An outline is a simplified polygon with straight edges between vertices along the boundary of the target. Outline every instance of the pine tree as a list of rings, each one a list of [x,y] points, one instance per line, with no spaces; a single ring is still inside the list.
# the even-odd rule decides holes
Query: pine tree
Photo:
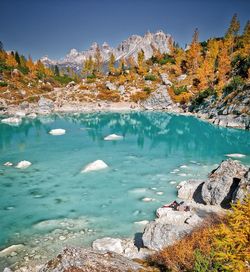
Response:
[[[4,49],[3,44],[0,40],[0,51],[3,51]]]
[[[126,69],[126,60],[123,58],[121,58],[119,62],[119,72],[120,74],[124,74],[124,73]]]
[[[250,55],[250,20],[248,20],[244,28],[243,34],[242,36],[243,50],[242,55],[246,57]]]
[[[234,14],[231,20],[230,25],[226,33],[225,37],[228,38],[230,36],[234,37],[237,36],[238,33],[240,28],[240,23],[238,19],[237,14]]]
[[[60,74],[59,69],[57,65],[55,65],[54,70],[54,74],[55,76],[59,76]]]
[[[17,51],[15,53],[15,59],[18,64],[19,66],[21,62],[20,60],[20,57]]]
[[[111,74],[115,74],[115,57],[113,53],[110,55],[110,58],[108,63],[109,73]]]

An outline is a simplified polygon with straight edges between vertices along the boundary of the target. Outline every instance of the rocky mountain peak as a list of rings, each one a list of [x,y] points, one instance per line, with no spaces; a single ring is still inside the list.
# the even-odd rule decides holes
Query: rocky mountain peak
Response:
[[[143,50],[145,55],[145,59],[149,59],[153,54],[153,47],[157,49],[162,53],[166,53],[169,51],[168,46],[168,41],[171,36],[169,34],[165,34],[161,29],[155,33],[147,32],[144,36],[136,35],[132,35],[122,42],[115,48],[110,47],[106,41],[100,46],[95,42],[91,45],[89,49],[81,52],[75,49],[71,49],[64,59],[60,60],[50,60],[47,56],[42,58],[41,60],[46,66],[53,65],[57,65],[62,68],[66,67],[70,67],[76,70],[80,70],[85,60],[91,56],[94,57],[97,49],[99,46],[103,61],[106,62],[109,60],[111,54],[113,53],[117,61],[123,58],[128,59],[126,58],[132,57],[136,60],[139,51]]]

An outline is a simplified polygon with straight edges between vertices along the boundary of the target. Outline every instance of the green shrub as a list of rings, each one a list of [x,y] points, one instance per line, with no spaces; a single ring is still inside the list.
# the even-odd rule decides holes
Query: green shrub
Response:
[[[236,76],[241,76],[243,78],[247,78],[248,76],[248,71],[250,68],[250,57],[243,57],[239,55],[233,59],[232,63],[233,70],[233,74]]]
[[[8,86],[8,83],[4,82],[0,82],[0,87],[4,87]]]
[[[180,95],[182,93],[187,92],[187,86],[185,85],[183,86],[177,87],[173,86],[173,90],[175,94],[176,95]]]
[[[146,87],[142,90],[148,94],[149,94],[153,91],[148,87]]]
[[[0,63],[0,73],[6,71],[11,71],[12,69],[12,68],[8,66],[3,63]]]
[[[208,97],[213,95],[213,96],[217,97],[217,93],[216,90],[212,89],[213,88],[209,88],[201,92],[194,98],[193,103],[194,104],[198,105],[202,103],[204,100],[204,99],[208,98]]]
[[[231,79],[230,83],[223,88],[223,95],[226,96],[232,92],[238,90],[244,86],[244,81],[241,76],[236,76]]]
[[[89,74],[91,75],[87,75],[87,79],[95,79],[96,77],[96,75],[94,74]]]
[[[156,76],[152,74],[148,74],[145,76],[145,80],[154,81],[156,80]]]
[[[29,71],[28,67],[24,66],[19,66],[18,69],[22,74],[28,74],[29,72]]]
[[[164,55],[164,58],[159,61],[159,64],[163,65],[167,63],[175,64],[175,59],[169,55],[165,54],[167,55]]]
[[[62,76],[55,76],[54,79],[64,85],[66,85],[73,80],[72,78],[66,75]]]

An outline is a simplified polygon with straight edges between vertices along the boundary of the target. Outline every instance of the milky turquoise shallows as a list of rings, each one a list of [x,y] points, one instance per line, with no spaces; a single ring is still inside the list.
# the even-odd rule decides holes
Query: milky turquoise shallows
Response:
[[[109,235],[126,237],[134,235],[134,221],[148,220],[152,219],[156,208],[176,198],[176,191],[174,181],[179,181],[191,178],[204,178],[210,170],[223,160],[228,153],[242,153],[248,155],[240,161],[246,164],[250,164],[250,133],[246,131],[219,128],[191,117],[170,115],[165,113],[146,113],[103,113],[42,117],[32,120],[27,119],[18,127],[14,127],[4,124],[0,125],[0,248],[9,244],[14,233],[27,231],[31,234],[37,231],[32,225],[43,220],[62,218],[77,218],[81,216],[88,218],[91,226],[100,237]],[[108,164],[109,168],[98,172],[86,173],[80,173],[82,168],[87,164],[100,158]],[[3,166],[6,161],[16,163],[22,160],[32,161],[32,166],[24,170]],[[113,142],[103,141],[104,137],[113,133],[124,136],[124,140]],[[66,129],[66,134],[61,136],[52,136],[47,132],[56,128]],[[142,202],[143,197],[155,198],[154,202]],[[155,194],[162,191],[163,195]],[[171,173],[175,169],[181,170]]]

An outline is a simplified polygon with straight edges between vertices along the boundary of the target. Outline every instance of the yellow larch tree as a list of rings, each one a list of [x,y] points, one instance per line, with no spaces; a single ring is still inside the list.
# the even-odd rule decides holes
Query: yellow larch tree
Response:
[[[199,42],[199,34],[198,29],[195,29],[195,30],[192,41],[189,48],[186,53],[187,66],[190,74],[194,75],[194,73],[195,75],[200,64],[202,59],[201,54],[201,46]]]
[[[116,62],[114,54],[112,53],[110,56],[108,64],[109,72],[111,74],[115,74],[115,69],[116,71],[115,66],[115,60]]]
[[[231,70],[231,61],[229,51],[230,50],[228,46],[231,46],[227,44],[227,40],[221,42],[220,47],[218,58],[218,86],[219,94],[221,94],[222,89],[225,85],[227,82],[229,78],[229,73]]]
[[[197,75],[200,82],[199,85],[199,90],[203,90],[209,87],[213,87],[213,85],[215,78],[215,66],[216,60],[218,56],[219,50],[219,43],[216,39],[212,39],[208,41],[206,55],[204,60],[200,66],[197,70]]]
[[[18,66],[18,64],[16,60],[15,59],[14,55],[10,53],[11,54],[7,54],[6,61],[6,65],[7,65],[14,68]]]
[[[146,70],[145,55],[143,50],[140,50],[137,55],[137,68],[138,74],[143,75],[145,75],[147,71]]]

